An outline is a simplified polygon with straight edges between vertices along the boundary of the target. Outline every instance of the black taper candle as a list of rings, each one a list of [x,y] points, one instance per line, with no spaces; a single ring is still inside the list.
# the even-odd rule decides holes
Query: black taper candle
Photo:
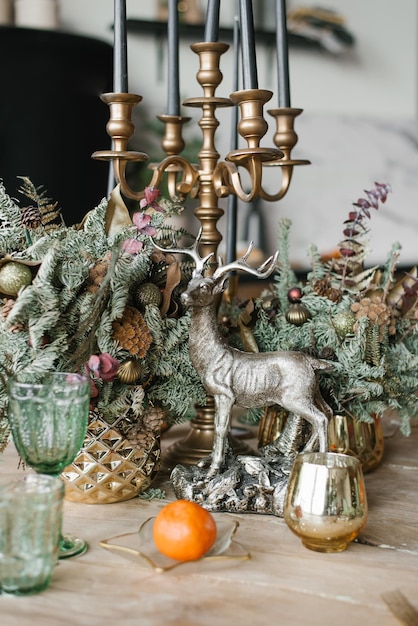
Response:
[[[290,92],[289,75],[288,52],[287,19],[286,21],[286,0],[276,0],[276,47],[277,61],[278,83],[278,105],[280,108],[285,107],[290,107]]]
[[[226,253],[226,263],[230,263],[236,260],[237,234],[237,197],[233,192],[228,196],[227,213]],[[240,43],[239,20],[236,15],[234,19],[233,36],[233,48],[234,54],[233,77],[233,91],[237,91],[239,87],[239,51]],[[238,146],[238,133],[237,129],[238,121],[238,106],[234,105],[232,110],[231,121],[231,150],[236,150]]]
[[[205,27],[204,42],[217,42],[219,37],[219,24],[220,4],[220,0],[208,0]]]
[[[168,88],[167,99],[167,115],[180,116],[179,76],[179,41],[178,26],[179,22],[178,17],[178,0],[169,0],[168,33],[168,62],[167,67],[168,77],[167,84]]]
[[[256,60],[256,53],[252,4],[252,0],[240,0],[240,22],[241,42],[242,58],[243,86],[244,90],[251,89],[258,89],[258,82]]]
[[[128,88],[127,52],[126,8],[126,0],[114,0],[114,36],[113,59],[113,89],[115,93],[128,93]]]

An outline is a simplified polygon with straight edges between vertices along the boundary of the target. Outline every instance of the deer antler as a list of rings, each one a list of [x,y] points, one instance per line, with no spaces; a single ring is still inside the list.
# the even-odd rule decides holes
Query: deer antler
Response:
[[[192,246],[187,247],[183,248],[178,248],[174,246],[167,248],[161,247],[151,236],[150,238],[154,246],[158,249],[163,252],[186,254],[192,258],[195,262],[195,268],[193,272],[193,276],[200,275],[202,274],[205,268],[206,263],[212,255],[212,252],[205,257],[201,257],[198,251],[200,240],[202,233],[202,229],[200,229],[198,234]],[[175,245],[175,239],[173,233],[173,242]]]
[[[223,266],[220,258],[218,262],[218,267],[213,275],[215,280],[234,270],[241,270],[258,278],[266,278],[273,272],[278,260],[279,252],[277,251],[265,261],[257,269],[251,266],[246,262],[251,253],[253,246],[253,242],[250,242],[249,246],[242,258]]]

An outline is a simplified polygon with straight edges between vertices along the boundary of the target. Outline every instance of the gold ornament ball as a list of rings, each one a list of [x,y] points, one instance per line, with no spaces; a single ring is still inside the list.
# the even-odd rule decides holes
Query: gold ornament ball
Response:
[[[2,266],[0,269],[0,292],[12,296],[16,296],[21,288],[30,285],[32,281],[32,274],[30,268],[27,266],[18,262],[10,261]]]
[[[158,286],[153,283],[144,283],[139,285],[134,295],[135,304],[140,310],[144,310],[146,305],[151,305],[160,306],[162,299],[162,295],[160,290]]]
[[[335,314],[332,321],[335,329],[340,338],[344,338],[348,335],[353,333],[353,328],[356,321],[355,315],[349,310],[345,310]]]
[[[309,310],[301,303],[296,302],[291,304],[287,311],[285,316],[287,321],[292,324],[298,326],[302,325],[311,318],[311,314]]]
[[[131,384],[136,382],[141,374],[142,370],[141,364],[136,359],[131,359],[124,362],[119,366],[118,373],[118,377],[120,381],[126,384]]]

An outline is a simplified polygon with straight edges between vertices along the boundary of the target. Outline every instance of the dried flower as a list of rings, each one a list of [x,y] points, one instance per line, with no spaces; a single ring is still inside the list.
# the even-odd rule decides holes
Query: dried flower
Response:
[[[144,198],[140,202],[140,208],[143,209],[152,208],[162,213],[163,209],[157,201],[160,196],[160,192],[158,188],[154,187],[146,187],[144,190]]]
[[[143,212],[137,212],[133,214],[132,220],[137,229],[138,233],[145,234],[150,236],[154,236],[158,233],[155,227],[150,225],[151,220],[151,216],[146,214]]]
[[[119,361],[113,357],[108,353],[103,353],[99,355],[93,355],[89,358],[88,365],[87,363],[89,369],[97,378],[101,378],[104,382],[109,382],[113,380],[116,376],[119,368]]]
[[[385,330],[386,328],[390,336],[396,334],[396,324],[391,309],[382,299],[379,295],[374,295],[371,297],[362,298],[359,302],[356,302],[351,305],[351,309],[355,314],[356,319],[359,320],[363,317],[367,317],[370,321],[372,325],[376,324],[379,329],[379,339],[382,341],[384,337]],[[358,322],[354,326],[355,332],[358,328]]]
[[[141,250],[142,250],[144,246],[142,242],[131,238],[132,239],[127,239],[123,242],[122,247],[123,251],[129,254],[136,254]]]

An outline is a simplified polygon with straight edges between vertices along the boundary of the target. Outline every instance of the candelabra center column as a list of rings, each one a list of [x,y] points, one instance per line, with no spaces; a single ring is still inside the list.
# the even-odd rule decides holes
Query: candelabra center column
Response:
[[[221,157],[215,146],[215,136],[219,123],[216,117],[216,108],[233,106],[232,99],[215,97],[215,93],[223,78],[219,65],[221,55],[230,47],[226,44],[214,41],[192,44],[191,49],[199,55],[200,68],[197,74],[197,79],[203,90],[203,96],[186,100],[183,105],[202,109],[202,116],[198,124],[202,132],[202,146],[199,152],[198,193],[199,205],[194,212],[201,225],[200,251],[203,257],[211,253],[216,261],[218,247],[223,238],[216,225],[224,212],[219,206],[219,199],[215,189],[215,180],[214,173]],[[196,414],[190,422],[190,430],[185,438],[174,443],[167,451],[163,459],[163,469],[170,470],[178,464],[193,465],[200,459],[209,455],[213,449],[214,427],[214,398],[208,395],[205,406],[196,406]],[[230,437],[230,441],[235,453],[252,453],[252,449],[243,442]],[[207,275],[213,273],[215,267],[215,263],[207,267]]]
[[[221,84],[223,77],[220,67],[220,56],[229,49],[228,44],[217,42],[192,43],[191,48],[199,57],[200,66],[196,76],[203,90],[203,96],[186,100],[183,104],[190,107],[197,107],[202,109],[202,116],[198,124],[202,132],[202,147],[198,154],[199,162],[199,184],[198,191],[199,205],[195,210],[195,214],[199,220],[202,228],[202,234],[200,242],[203,257],[211,252],[216,260],[218,246],[222,239],[222,235],[217,228],[217,224],[224,212],[220,207],[214,184],[214,171],[219,160],[220,156],[215,146],[215,136],[219,123],[216,117],[216,107],[229,107],[233,105],[232,101],[228,98],[220,98],[215,96],[216,89]]]

